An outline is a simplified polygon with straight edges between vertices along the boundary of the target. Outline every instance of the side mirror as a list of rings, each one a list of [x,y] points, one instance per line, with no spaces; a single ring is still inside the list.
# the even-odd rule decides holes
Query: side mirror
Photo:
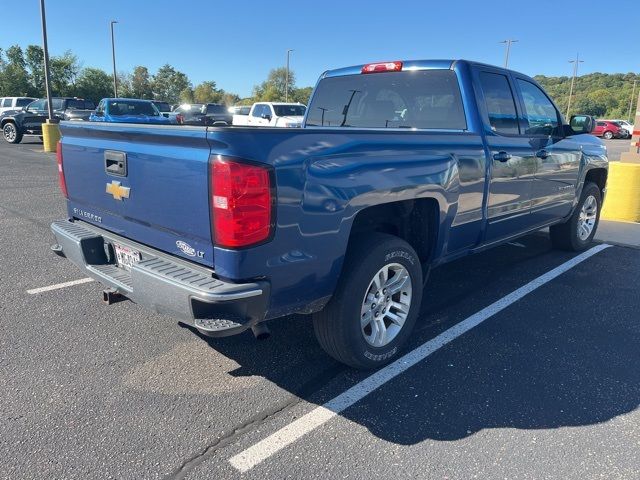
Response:
[[[591,133],[595,128],[596,122],[594,116],[584,115],[571,115],[569,126],[570,125],[572,131],[577,134],[584,133]]]
[[[272,118],[271,115],[267,114],[263,114],[262,113],[261,118],[266,120],[268,121],[271,121]]]

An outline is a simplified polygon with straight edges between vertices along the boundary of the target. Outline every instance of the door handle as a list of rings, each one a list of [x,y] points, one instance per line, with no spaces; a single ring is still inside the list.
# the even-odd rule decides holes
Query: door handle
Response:
[[[549,152],[544,149],[537,151],[535,156],[541,159],[545,159],[549,157]]]
[[[512,158],[510,154],[506,152],[502,151],[497,153],[493,155],[494,160],[502,162],[506,162]]]

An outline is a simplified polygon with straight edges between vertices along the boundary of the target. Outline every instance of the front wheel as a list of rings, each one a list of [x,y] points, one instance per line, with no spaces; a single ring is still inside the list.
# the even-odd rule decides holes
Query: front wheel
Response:
[[[2,130],[4,139],[9,143],[16,144],[21,142],[22,136],[18,131],[15,124],[12,122],[7,122],[4,126]]]
[[[422,297],[422,273],[420,261],[414,249],[401,238],[385,234],[375,233],[364,237],[358,237],[352,241],[336,292],[323,311],[316,313],[313,320],[316,336],[323,349],[335,359],[352,367],[363,369],[377,368],[388,363],[396,358],[412,330],[418,314]]]
[[[595,184],[590,182],[585,184],[579,201],[572,215],[567,222],[550,227],[550,236],[553,246],[564,250],[577,251],[585,250],[591,243],[596,232],[599,220],[602,202],[602,198],[600,188]]]

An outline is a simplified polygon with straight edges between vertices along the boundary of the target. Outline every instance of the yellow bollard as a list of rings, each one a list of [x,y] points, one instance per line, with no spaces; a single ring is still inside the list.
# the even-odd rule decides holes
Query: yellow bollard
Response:
[[[42,124],[43,147],[45,152],[56,152],[57,144],[61,137],[58,123],[50,123],[50,120],[47,120],[47,122]]]
[[[640,164],[615,162],[609,163],[609,171],[607,185],[607,193],[603,208],[601,215],[602,219],[640,222]]]

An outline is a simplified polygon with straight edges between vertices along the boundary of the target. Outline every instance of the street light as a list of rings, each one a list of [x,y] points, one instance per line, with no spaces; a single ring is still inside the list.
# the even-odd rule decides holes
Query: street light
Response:
[[[289,74],[290,60],[290,53],[294,51],[293,49],[288,49],[287,52],[286,69],[286,73],[285,94],[285,102],[288,102],[288,86],[289,78],[290,72]]]
[[[113,69],[113,77],[114,93],[114,97],[118,98],[117,87],[117,82],[116,65],[115,52],[114,35],[114,31],[113,27],[115,23],[119,22],[113,20],[110,22],[111,36],[112,55]]]
[[[505,44],[506,44],[506,50],[504,66],[506,68],[508,68],[509,59],[511,46],[513,42],[514,43],[518,42],[518,40],[510,39],[509,39],[502,41],[498,43]]]
[[[579,63],[584,63],[584,61],[579,59],[579,54],[577,54],[575,60],[571,60],[568,62],[573,64],[573,74],[570,86],[570,90],[567,108],[566,118],[568,119],[570,110],[574,87],[576,76],[577,78],[578,67]]]
[[[50,73],[49,60],[47,36],[45,5],[44,0],[40,0],[40,4],[42,28],[43,44],[44,68],[45,84],[47,100],[48,118],[50,123],[54,121],[51,94]]]

